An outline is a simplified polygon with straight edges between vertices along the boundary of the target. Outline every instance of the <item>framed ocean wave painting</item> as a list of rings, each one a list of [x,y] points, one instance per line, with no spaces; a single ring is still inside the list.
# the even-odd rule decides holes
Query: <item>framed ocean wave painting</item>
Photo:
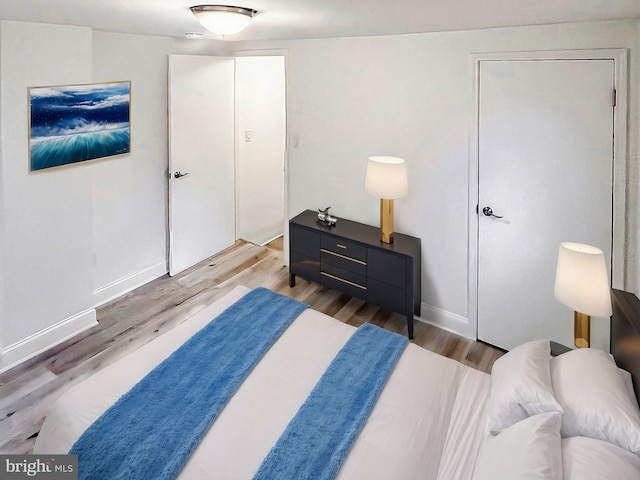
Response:
[[[130,153],[130,117],[131,81],[47,87],[29,87],[30,114],[29,137],[30,171],[35,171],[101,158]]]

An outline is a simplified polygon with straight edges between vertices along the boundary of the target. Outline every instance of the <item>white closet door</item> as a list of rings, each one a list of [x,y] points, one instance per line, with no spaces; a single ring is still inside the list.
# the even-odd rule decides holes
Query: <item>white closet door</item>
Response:
[[[235,241],[234,137],[234,58],[221,57],[170,55],[169,60],[169,175],[170,274],[174,275],[220,251],[232,245]]]
[[[558,247],[562,241],[573,241],[597,246],[605,252],[609,267],[612,244],[612,199],[614,62],[610,60],[547,60],[543,61],[482,61],[480,67],[479,150],[478,325],[478,338],[507,350],[532,339],[550,339],[573,347],[573,318],[570,310],[556,301],[553,294]],[[604,320],[592,323],[592,337],[600,338],[600,348],[607,348],[608,330]],[[489,207],[496,216],[487,216],[482,210]]]

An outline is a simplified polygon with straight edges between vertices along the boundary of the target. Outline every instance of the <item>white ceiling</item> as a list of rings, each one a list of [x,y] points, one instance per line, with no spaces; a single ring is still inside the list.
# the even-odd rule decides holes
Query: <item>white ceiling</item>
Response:
[[[380,35],[478,29],[496,27],[591,21],[630,18],[640,18],[640,0],[225,0],[219,3],[248,7],[258,11],[251,25],[243,32],[226,40],[268,40]],[[117,32],[182,37],[187,32],[205,32],[190,12],[189,7],[198,4],[200,0],[0,0],[0,19],[52,23],[93,27],[97,30]],[[212,39],[217,37],[211,34],[205,34]]]

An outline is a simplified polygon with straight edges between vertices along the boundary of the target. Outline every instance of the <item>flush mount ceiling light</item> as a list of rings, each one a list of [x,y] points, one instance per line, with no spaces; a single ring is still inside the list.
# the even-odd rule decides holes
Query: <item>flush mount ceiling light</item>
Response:
[[[250,22],[256,11],[248,8],[224,5],[198,5],[190,8],[193,13],[204,28],[214,33],[222,36],[235,34],[243,30]]]

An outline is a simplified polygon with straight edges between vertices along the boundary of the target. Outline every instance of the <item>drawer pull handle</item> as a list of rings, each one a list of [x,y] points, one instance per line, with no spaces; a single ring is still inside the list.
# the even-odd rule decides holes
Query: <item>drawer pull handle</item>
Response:
[[[334,252],[325,249],[321,249],[321,252],[337,257],[345,259],[361,265],[367,265],[367,263],[363,261],[359,260]]]
[[[366,287],[350,281],[344,279],[330,274],[325,272],[321,272],[321,275],[332,278],[332,279],[354,286],[363,290],[367,290],[367,288]]]
[[[340,244],[336,244],[336,245],[338,248],[347,249],[347,246],[345,245]]]

